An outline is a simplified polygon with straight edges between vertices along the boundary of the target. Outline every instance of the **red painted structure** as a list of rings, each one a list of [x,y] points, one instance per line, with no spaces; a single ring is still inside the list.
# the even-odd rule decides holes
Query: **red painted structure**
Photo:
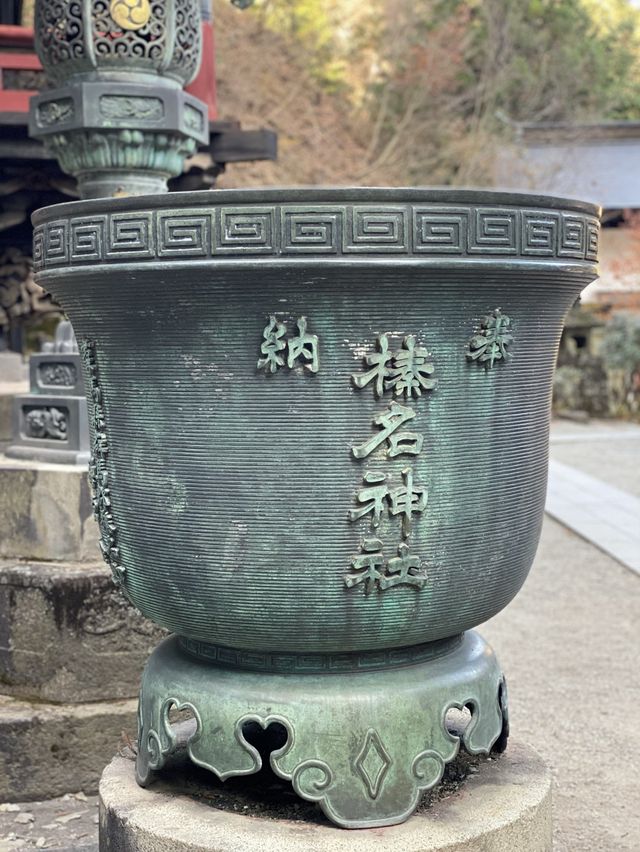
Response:
[[[5,84],[6,70],[41,71],[42,67],[34,48],[34,33],[32,28],[9,25],[0,25],[0,112],[28,113],[30,97],[38,93],[36,89],[14,89]],[[202,26],[203,49],[201,66],[198,75],[186,90],[208,104],[209,120],[215,120],[217,116],[216,99],[215,48],[213,26],[210,21],[203,21]]]
[[[5,25],[0,25],[0,112],[28,113],[31,95],[37,94],[37,90],[12,89],[6,83],[6,71],[12,70],[19,71],[41,71],[42,67],[38,58],[34,51],[34,36],[33,29],[19,26]]]

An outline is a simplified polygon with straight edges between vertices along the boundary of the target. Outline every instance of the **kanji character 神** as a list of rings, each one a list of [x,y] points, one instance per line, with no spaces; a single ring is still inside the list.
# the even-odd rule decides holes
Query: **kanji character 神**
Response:
[[[413,470],[407,467],[403,469],[402,473],[405,484],[389,492],[389,497],[391,501],[390,513],[395,516],[402,515],[402,533],[404,539],[410,536],[413,514],[423,512],[427,504],[428,490],[421,486],[413,486]]]
[[[385,508],[385,501],[389,493],[384,473],[376,471],[369,471],[364,474],[363,480],[369,487],[362,488],[356,495],[357,502],[365,504],[361,509],[350,509],[348,518],[352,521],[356,521],[370,513],[372,514],[372,528],[378,528],[382,514]]]

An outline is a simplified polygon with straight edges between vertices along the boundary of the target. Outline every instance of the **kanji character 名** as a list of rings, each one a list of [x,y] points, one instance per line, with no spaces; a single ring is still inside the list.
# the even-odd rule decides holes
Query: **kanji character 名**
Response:
[[[357,493],[356,498],[357,502],[365,505],[358,509],[351,509],[349,512],[349,520],[356,521],[370,513],[372,514],[372,519],[371,524],[373,528],[378,528],[382,514],[385,508],[385,502],[389,493],[384,473],[376,471],[367,471],[364,475],[363,480],[368,487],[363,488]]]
[[[406,335],[403,341],[402,348],[393,353],[393,367],[385,384],[385,389],[393,389],[396,396],[404,396],[408,400],[415,396],[416,398],[422,395],[423,390],[432,390],[438,382],[430,377],[435,369],[433,363],[428,360],[431,356],[427,349],[415,345],[415,335]]]
[[[352,561],[353,572],[346,575],[345,584],[349,589],[360,583],[364,584],[365,595],[369,593],[376,584],[380,585],[383,575],[384,557],[382,551],[383,544],[379,538],[365,538],[361,545],[362,553]]]
[[[428,489],[421,486],[414,486],[412,469],[407,467],[402,470],[404,485],[388,492],[391,503],[390,512],[393,516],[402,515],[402,534],[405,539],[410,535],[412,526],[412,514],[423,512],[427,505]]]
[[[388,408],[383,412],[375,417],[373,421],[374,425],[381,427],[379,432],[360,445],[352,447],[352,453],[355,458],[362,459],[368,456],[388,438],[390,442],[389,458],[402,454],[417,455],[421,451],[423,443],[423,436],[413,432],[403,432],[393,435],[404,423],[416,417],[416,413],[411,408],[392,401]]]
[[[282,339],[286,333],[286,327],[283,323],[277,322],[275,316],[271,314],[269,323],[265,328],[263,332],[264,341],[261,345],[261,350],[263,357],[258,360],[257,365],[258,369],[264,368],[266,372],[275,373],[279,367],[284,366],[285,362],[283,358],[278,353],[283,351],[286,347],[286,343]]]
[[[372,368],[363,374],[352,374],[352,381],[357,388],[361,389],[371,382],[375,380],[374,389],[374,394],[378,399],[383,396],[385,389],[385,380],[390,376],[390,368],[393,356],[388,347],[388,338],[386,334],[381,334],[378,338],[377,343],[379,351],[369,354],[365,358],[365,363]]]
[[[388,561],[385,575],[379,581],[379,588],[383,590],[397,585],[406,584],[422,588],[428,582],[425,568],[420,557],[409,553],[409,546],[405,541],[398,545],[398,556],[392,558]]]
[[[492,313],[484,318],[478,332],[469,341],[466,354],[468,359],[482,365],[487,369],[491,369],[496,361],[505,361],[512,356],[507,350],[508,345],[515,339],[511,333],[511,318],[502,313],[500,308],[496,308]]]
[[[319,368],[318,349],[318,339],[317,335],[307,333],[307,318],[303,316],[297,320],[298,336],[291,338],[288,342],[288,367],[293,368],[297,359],[301,358],[312,363],[305,363],[304,365],[311,373],[317,373]]]

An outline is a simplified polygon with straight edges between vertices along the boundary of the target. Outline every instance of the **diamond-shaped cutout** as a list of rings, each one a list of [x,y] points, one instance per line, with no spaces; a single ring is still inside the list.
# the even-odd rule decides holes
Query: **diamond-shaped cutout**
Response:
[[[370,796],[373,800],[378,796],[384,780],[392,761],[377,732],[369,728],[355,762],[355,766],[365,785]]]

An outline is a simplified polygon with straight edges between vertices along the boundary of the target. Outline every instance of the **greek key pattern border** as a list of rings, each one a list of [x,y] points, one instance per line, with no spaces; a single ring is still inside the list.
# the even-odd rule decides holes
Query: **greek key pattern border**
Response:
[[[118,212],[57,219],[38,226],[34,232],[34,266],[36,271],[72,265],[137,261],[241,258],[378,255],[419,257],[477,257],[549,259],[596,261],[600,226],[597,218],[573,211],[487,206],[463,206],[417,203],[378,205],[363,204],[255,205],[171,210]]]
[[[178,638],[180,646],[192,656],[210,663],[255,671],[294,673],[334,673],[348,671],[364,671],[408,665],[426,661],[457,648],[462,644],[463,634],[452,639],[397,649],[385,649],[377,651],[342,653],[286,653],[247,651],[220,646],[183,637]]]

